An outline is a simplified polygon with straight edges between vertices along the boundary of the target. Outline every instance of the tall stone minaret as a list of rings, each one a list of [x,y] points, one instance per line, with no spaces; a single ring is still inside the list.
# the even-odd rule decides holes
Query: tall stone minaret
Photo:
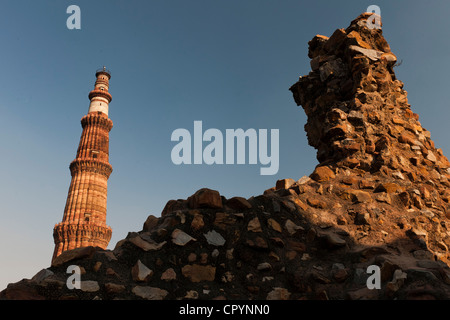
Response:
[[[106,249],[111,237],[112,231],[110,227],[106,225],[107,199],[107,181],[112,171],[112,167],[109,163],[109,133],[113,126],[113,122],[108,117],[108,106],[112,99],[111,95],[108,91],[109,86],[110,72],[104,68],[96,71],[95,88],[89,94],[90,103],[88,114],[81,119],[82,131],[76,157],[70,164],[70,171],[72,176],[62,222],[55,225],[53,233],[55,247],[52,260],[65,251],[80,247],[91,246],[96,246]]]

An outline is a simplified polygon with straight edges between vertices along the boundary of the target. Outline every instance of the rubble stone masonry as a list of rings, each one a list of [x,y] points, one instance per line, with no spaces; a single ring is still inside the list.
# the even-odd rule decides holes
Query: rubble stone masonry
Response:
[[[227,199],[216,190],[202,188],[186,199],[168,200],[159,217],[150,215],[139,232],[131,232],[111,250],[100,249],[109,240],[110,230],[105,224],[106,210],[106,183],[111,168],[108,163],[107,138],[111,125],[105,114],[90,113],[86,118],[77,158],[71,166],[72,181],[63,222],[55,227],[56,253],[92,242],[92,246],[66,251],[53,260],[52,266],[42,270],[33,277],[10,285],[0,293],[0,299],[126,299],[285,300],[409,300],[450,299],[450,163],[441,150],[435,147],[430,132],[423,128],[408,102],[406,92],[394,72],[396,58],[379,29],[367,28],[368,13],[363,13],[345,29],[338,29],[329,37],[317,35],[309,42],[310,72],[298,80],[290,89],[297,105],[301,105],[308,118],[305,127],[310,145],[317,149],[318,166],[309,176],[280,179],[261,194],[246,199],[238,196]],[[82,274],[80,290],[69,290],[66,285],[68,265],[79,265]],[[370,279],[377,279],[378,285],[373,287]],[[90,150],[98,151],[96,159]]]

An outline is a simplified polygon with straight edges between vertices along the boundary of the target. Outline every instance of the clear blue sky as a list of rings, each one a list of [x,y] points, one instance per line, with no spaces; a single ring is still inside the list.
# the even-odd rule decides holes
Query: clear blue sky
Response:
[[[437,147],[441,147],[446,155],[450,155],[448,90],[450,69],[450,1],[275,1],[261,0],[81,1],[23,1],[3,0],[0,7],[0,291],[9,283],[32,277],[38,270],[49,266],[53,248],[53,225],[61,221],[70,181],[69,163],[74,159],[81,132],[80,118],[88,112],[88,94],[94,85],[96,69],[104,65],[112,71],[110,117],[115,123],[110,135],[110,162],[114,169],[109,181],[107,223],[114,229],[110,249],[130,231],[139,231],[148,214],[159,216],[168,199],[186,198],[202,187],[216,189],[225,197],[258,195],[282,178],[298,178],[310,174],[317,163],[315,150],[308,145],[303,127],[306,119],[302,109],[296,106],[288,89],[299,77],[310,72],[307,43],[316,34],[331,35],[336,28],[344,28],[370,5],[375,4],[381,8],[384,34],[394,52],[403,63],[396,71],[398,78],[404,82],[413,111],[419,113],[422,125],[430,131]],[[174,143],[170,139],[173,130],[184,127],[192,132],[194,120],[202,120],[204,129],[280,129],[280,167],[276,176],[259,175],[260,165],[173,165],[170,156]],[[76,3],[81,9],[81,30],[68,30],[66,7]]]

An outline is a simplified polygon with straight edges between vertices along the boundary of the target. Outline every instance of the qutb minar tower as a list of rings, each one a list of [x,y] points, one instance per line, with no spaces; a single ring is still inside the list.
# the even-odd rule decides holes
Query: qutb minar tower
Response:
[[[113,122],[108,118],[108,108],[112,98],[108,90],[109,86],[110,72],[104,68],[96,71],[95,88],[89,94],[90,103],[88,114],[81,119],[82,131],[76,157],[70,164],[71,180],[62,222],[55,225],[53,233],[55,247],[52,260],[65,251],[80,247],[96,246],[106,249],[111,237],[112,231],[110,227],[106,225],[107,199],[107,181],[112,171],[112,167],[109,162],[109,133],[113,126]]]

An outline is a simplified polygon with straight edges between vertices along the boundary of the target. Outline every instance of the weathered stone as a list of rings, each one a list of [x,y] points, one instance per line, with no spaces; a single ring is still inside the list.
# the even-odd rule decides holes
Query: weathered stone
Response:
[[[394,273],[392,281],[388,282],[386,285],[386,290],[388,295],[391,295],[400,289],[404,282],[407,278],[407,274],[402,271],[401,269],[397,269]]]
[[[347,295],[350,300],[375,300],[377,299],[379,294],[378,290],[370,289],[366,287],[363,288],[351,291],[348,292]]]
[[[122,293],[126,289],[124,285],[117,284],[113,283],[105,283],[104,288],[105,286],[105,291],[109,294],[117,294]]]
[[[364,115],[362,112],[354,110],[351,110],[348,115],[348,120],[354,124],[355,125],[363,125],[364,123]]]
[[[298,254],[297,252],[293,250],[288,250],[290,251],[286,251],[285,256],[288,260],[292,260],[296,258]]]
[[[145,241],[141,236],[137,235],[136,236],[129,239],[127,240],[129,241],[138,247],[145,251],[149,251],[160,250],[166,243],[166,241],[160,242],[162,243],[151,242]]]
[[[411,132],[407,131],[403,131],[399,137],[398,140],[400,143],[405,143],[411,145],[411,146],[416,145],[416,141],[417,141],[416,137]]]
[[[267,249],[268,247],[267,241],[263,238],[259,236],[255,237],[257,238],[251,239],[247,239],[246,241],[247,245],[248,245],[251,247],[263,249]]]
[[[193,290],[188,290],[190,291],[187,291],[185,296],[183,297],[186,299],[198,299],[199,295],[197,291]]]
[[[203,216],[200,214],[195,214],[191,222],[191,228],[195,230],[198,230],[204,227],[204,223]]]
[[[310,178],[318,182],[324,182],[335,178],[335,174],[329,167],[325,166],[319,166],[321,167],[317,167],[311,175]]]
[[[160,219],[152,215],[149,215],[145,222],[144,223],[143,227],[143,231],[149,231],[156,227],[157,224],[159,220]]]
[[[349,275],[348,271],[344,268],[340,269],[338,269],[333,271],[333,278],[339,283],[343,282],[348,279]]]
[[[283,199],[280,201],[284,208],[290,212],[294,212],[298,209],[297,208],[294,203],[289,200]],[[307,208],[306,204],[303,203],[306,207],[307,210]]]
[[[146,266],[139,260],[138,260],[131,270],[132,277],[134,281],[145,281],[150,277],[153,275],[153,271]]]
[[[317,198],[316,198],[311,197],[307,198],[307,203],[312,207],[316,208],[325,209],[327,206],[326,202],[323,201]]]
[[[352,185],[358,183],[359,179],[353,176],[348,176],[342,179],[342,183],[346,184],[347,185]]]
[[[436,156],[430,151],[429,151],[426,157],[426,159],[434,163],[437,161]]]
[[[296,185],[302,185],[307,183],[311,181],[311,178],[307,176],[304,176],[300,178],[296,183]]]
[[[337,218],[336,216],[336,223],[339,225],[346,225],[348,222],[346,218],[342,216],[338,216]]]
[[[204,252],[203,251],[200,255],[200,261],[198,261],[202,264],[206,264],[208,261],[208,253]]]
[[[406,208],[409,208],[411,204],[411,200],[410,196],[408,192],[400,192],[398,195],[398,197],[403,204]]]
[[[328,248],[333,249],[342,247],[346,245],[346,241],[336,234],[334,233],[327,233],[324,238],[325,240],[325,242]]]
[[[296,232],[300,231],[304,231],[304,228],[300,226],[299,226],[293,222],[289,219],[287,219],[285,223],[285,227],[287,231],[290,235],[294,235]]]
[[[381,59],[386,60],[389,66],[393,66],[397,61],[397,57],[391,52],[387,53],[383,53],[381,57]]]
[[[235,224],[237,218],[243,217],[243,214],[241,213],[230,214],[222,212],[217,212],[216,215],[214,222],[214,225],[224,230],[225,230],[230,226]]]
[[[159,288],[147,286],[135,286],[132,290],[133,293],[137,296],[144,299],[149,300],[162,300],[168,295],[168,291]]]
[[[267,294],[266,300],[288,300],[291,294],[287,289],[279,287],[275,287],[274,289]]]
[[[277,180],[276,185],[276,190],[285,189],[287,189],[292,186],[295,182],[295,180],[290,178],[288,179],[283,179]]]
[[[196,254],[192,252],[192,253],[189,254],[187,260],[188,258],[188,262],[191,262],[189,263],[196,261],[197,257],[197,256]]]
[[[311,68],[313,71],[317,71],[322,63],[326,61],[326,57],[322,56],[316,56],[315,58],[311,59],[310,64]]]
[[[428,269],[435,269],[448,268],[448,267],[445,263],[441,261],[425,260],[418,260],[417,262],[417,266],[420,267]]]
[[[340,165],[344,167],[352,168],[356,168],[356,167],[360,166],[361,162],[361,161],[355,158],[345,158],[343,161],[339,162]]]
[[[360,225],[364,225],[369,224],[370,218],[370,214],[367,212],[363,212],[365,213],[358,212],[355,218],[355,224]]]
[[[351,193],[353,202],[360,203],[367,203],[372,201],[372,197],[371,197],[370,193],[360,190],[353,190]]]
[[[348,44],[355,45],[368,49],[372,48],[371,47],[370,44],[369,44],[363,40],[360,34],[355,30],[352,31],[346,35],[349,41],[348,40]]]
[[[258,264],[257,269],[259,271],[267,271],[272,269],[272,265],[271,264],[267,262],[263,262],[263,263]]]
[[[297,198],[296,198],[292,199],[292,200],[296,206],[297,206],[304,211],[307,211],[308,209],[308,207],[304,202]],[[294,208],[293,206],[294,210],[291,211],[295,211],[295,205]]]
[[[312,278],[317,282],[324,284],[328,284],[331,283],[331,280],[327,278],[327,277],[317,270],[313,270],[311,273]]]
[[[424,280],[428,282],[434,282],[438,281],[438,279],[434,273],[432,271],[421,268],[411,268],[406,270],[405,270],[407,274],[408,279],[412,280],[416,280],[420,279]]]
[[[379,184],[375,190],[375,192],[381,192],[394,193],[401,192],[405,191],[405,188],[395,183],[389,182],[385,182],[387,183],[383,183]]]
[[[422,239],[427,240],[428,238],[428,232],[425,230],[416,228],[412,228],[412,229],[407,230],[406,234],[413,239]]]
[[[169,268],[163,272],[161,276],[161,280],[169,281],[177,279],[176,278],[176,273],[173,268]]]
[[[179,229],[175,229],[172,233],[171,238],[172,236],[172,242],[177,245],[179,246],[183,246],[187,244],[192,241],[197,241],[197,240],[186,233]]]
[[[219,209],[222,208],[222,201],[219,191],[213,190],[207,188],[203,188],[198,190],[195,194],[188,198],[188,202],[190,207],[195,209],[196,208],[215,208]]]
[[[231,198],[226,202],[227,206],[235,210],[242,210],[251,209],[252,207],[252,206],[245,198],[241,197],[234,197],[232,198]]]
[[[81,281],[80,284],[80,289],[84,292],[95,292],[99,290],[101,290],[100,289],[99,285],[97,281]]]
[[[389,194],[385,192],[381,192],[377,194],[375,194],[375,200],[379,202],[384,202],[388,204],[391,204],[391,198]]]
[[[310,58],[314,58],[319,55],[323,52],[323,46],[329,38],[325,36],[321,35],[316,35],[312,40],[308,42],[309,47],[308,50],[308,55]]]
[[[280,261],[280,257],[274,252],[272,250],[269,254],[269,257],[273,260],[278,262]]]
[[[431,260],[435,257],[434,256],[432,252],[425,250],[417,250],[413,252],[414,257],[417,259],[422,260],[427,260],[425,259]]]
[[[367,180],[363,179],[365,180],[360,180],[359,183],[359,188],[362,189],[375,189],[375,183],[372,181]]]
[[[205,234],[204,235],[208,244],[216,246],[222,246],[224,245],[226,241],[222,236],[222,235],[214,230],[212,230]]]
[[[183,276],[184,276],[193,282],[208,281],[213,281],[215,277],[216,268],[210,265],[204,266],[196,264],[191,264],[193,265],[186,265],[182,268],[182,272]]]
[[[0,298],[10,300],[45,300],[45,296],[40,295],[35,287],[32,287],[28,284],[28,280],[25,279],[17,283],[9,284],[5,290],[1,292]]]
[[[339,59],[335,59],[337,60],[333,60],[325,62],[324,64],[319,67],[319,71],[320,79],[323,82],[327,80],[331,76],[335,76],[340,77],[344,71],[344,67],[342,61]]]
[[[279,223],[275,220],[271,218],[270,217],[267,221],[270,228],[271,228],[276,231],[281,233],[282,231],[282,229]]]
[[[323,46],[324,50],[328,51],[335,50],[341,45],[342,45],[347,36],[346,33],[345,29],[341,28],[335,30],[329,39],[325,42]]]
[[[161,217],[163,217],[177,210],[181,210],[184,206],[180,201],[174,200],[168,200],[166,204],[161,213]]]
[[[306,237],[306,241],[309,242],[313,242],[316,238],[317,234],[317,230],[316,232],[315,228],[310,228],[307,232]]]
[[[248,231],[257,232],[262,232],[261,225],[259,221],[258,217],[254,217],[256,218],[251,219],[248,224],[247,229]]]
[[[118,260],[114,252],[112,251],[107,250],[105,251],[97,251],[96,254],[97,256],[101,256],[106,257],[108,261],[116,261]],[[153,240],[149,240],[152,242],[153,242]]]
[[[372,49],[368,49],[357,46],[352,45],[348,47],[350,48],[349,49],[362,54],[372,60],[375,61],[379,60],[382,56],[383,52],[376,50]]]
[[[93,255],[96,251],[102,249],[98,247],[89,246],[87,247],[82,247],[71,250],[65,251],[55,258],[52,262],[52,266],[55,267],[61,266],[67,262],[77,259],[79,259],[89,257]]]
[[[360,253],[362,257],[363,257],[366,259],[370,259],[371,257],[387,254],[388,252],[385,248],[377,246],[373,246],[365,248],[360,252]]]
[[[370,193],[366,192],[366,191],[350,189],[346,189],[341,192],[340,191],[339,197],[343,198],[341,199],[349,200],[355,203],[368,203],[372,201],[373,200]]]
[[[225,272],[220,280],[225,283],[230,282],[232,282],[234,280],[234,276],[230,271],[226,271],[228,272]]]
[[[32,277],[31,281],[35,282],[39,284],[40,283],[47,278],[55,274],[50,270],[46,269],[42,269],[42,270],[37,273],[37,274]]]
[[[302,252],[306,251],[306,247],[305,243],[293,240],[289,240],[288,243],[288,247],[293,250],[297,252]]]
[[[406,180],[405,179],[404,175],[400,172],[394,172],[393,174],[392,172],[392,177],[402,180]]]

